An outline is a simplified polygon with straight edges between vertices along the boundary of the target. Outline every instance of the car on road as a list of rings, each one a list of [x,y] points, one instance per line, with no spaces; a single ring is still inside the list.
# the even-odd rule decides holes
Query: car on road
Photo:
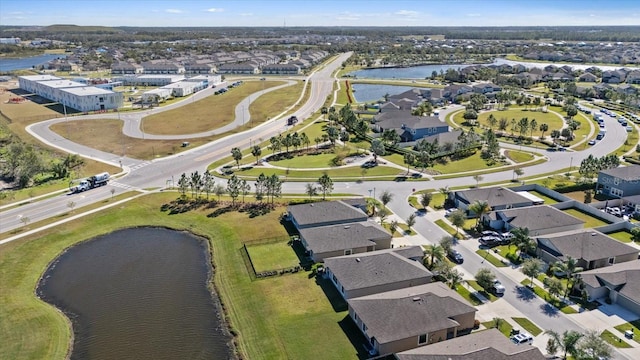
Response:
[[[370,168],[375,167],[379,164],[375,161],[368,161],[362,164],[363,169],[364,168]]]
[[[505,288],[499,280],[495,279],[491,285],[491,290],[494,294],[498,295],[502,295],[504,294],[506,289]]]
[[[464,261],[462,254],[460,254],[457,250],[453,249],[451,249],[447,254],[450,259],[454,262],[458,264],[462,264]]]
[[[631,132],[633,131],[633,127],[631,126],[626,126],[626,130],[627,132]]]
[[[526,344],[531,344],[533,341],[533,337],[531,334],[524,332],[520,332],[520,333],[512,335],[510,339],[513,343],[517,345]]]
[[[596,144],[596,140],[594,139],[591,140],[587,143],[590,145],[594,145]]]

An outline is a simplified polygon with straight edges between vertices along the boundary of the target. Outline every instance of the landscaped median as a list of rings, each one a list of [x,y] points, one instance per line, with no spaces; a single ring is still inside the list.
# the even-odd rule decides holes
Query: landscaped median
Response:
[[[579,313],[571,306],[566,304],[557,298],[551,296],[547,291],[540,287],[534,284],[530,285],[531,283],[529,279],[524,279],[526,280],[521,281],[521,284],[533,290],[534,293],[541,298],[546,301],[551,305],[555,307],[565,314],[574,314]]]

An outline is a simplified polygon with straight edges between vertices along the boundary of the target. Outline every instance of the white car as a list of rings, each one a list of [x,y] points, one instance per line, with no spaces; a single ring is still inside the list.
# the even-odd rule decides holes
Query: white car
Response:
[[[501,283],[499,280],[495,279],[492,284],[491,289],[496,295],[502,295],[504,294],[506,289],[505,288]]]
[[[519,333],[511,336],[510,338],[513,343],[517,345],[526,344],[531,344],[533,341],[533,337],[532,335],[525,332],[521,332]]]

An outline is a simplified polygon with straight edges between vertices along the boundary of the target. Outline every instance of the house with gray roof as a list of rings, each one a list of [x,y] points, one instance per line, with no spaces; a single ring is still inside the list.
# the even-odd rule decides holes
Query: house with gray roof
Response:
[[[547,358],[542,354],[538,348],[527,344],[521,345],[514,344],[497,329],[492,328],[449,340],[428,345],[405,351],[395,354],[395,360],[543,360]]]
[[[619,167],[611,169],[603,170],[599,172],[596,187],[596,191],[605,195],[617,198],[627,196],[640,195],[640,165],[631,165],[629,166]]]
[[[335,225],[323,226],[300,229],[300,240],[311,258],[316,262],[322,262],[326,258],[345,255],[358,254],[383,249],[387,249],[391,247],[391,243],[392,235],[378,224],[374,222],[362,221],[364,222],[354,222]]]
[[[256,64],[249,62],[245,62],[243,63],[227,63],[223,64],[218,67],[218,73],[223,74],[257,74],[260,72],[259,68]]]
[[[306,228],[358,222],[366,222],[368,218],[367,214],[359,207],[360,203],[358,201],[357,205],[350,205],[343,201],[323,201],[318,202],[299,204],[289,206],[287,210],[289,219],[293,222],[294,226],[299,230]]]
[[[599,78],[595,75],[591,73],[587,72],[584,73],[578,77],[578,81],[583,82],[593,82],[593,83],[597,82]]]
[[[608,298],[613,304],[617,304],[640,316],[640,260],[635,260],[597,269],[581,272],[577,274],[581,279],[585,291],[586,291],[590,301],[597,300],[604,301]]]
[[[507,231],[517,228],[528,228],[531,236],[545,235],[553,233],[577,230],[583,228],[585,221],[577,218],[553,207],[546,205],[535,206],[498,210],[484,215],[482,220],[484,224],[493,229]]]
[[[461,333],[466,333],[474,327],[475,314],[477,310],[456,292],[440,282],[427,284],[360,297],[347,300],[349,315],[368,341],[368,345],[381,355],[396,353],[457,337]]]
[[[417,246],[383,250],[351,255],[325,258],[324,265],[327,276],[345,300],[353,298],[419,285],[427,284],[432,282],[432,273],[424,267],[420,261],[411,260],[403,255],[410,255],[413,251],[423,253],[422,247]]]
[[[537,246],[536,252],[539,258],[550,264],[552,264],[558,261],[563,262],[570,257],[577,260],[577,266],[585,270],[589,270],[638,259],[639,251],[635,248],[610,237],[598,231],[589,229],[582,229],[573,231],[546,236],[536,238]]]
[[[262,67],[262,74],[288,75],[297,75],[301,73],[301,67],[295,64],[273,64]]]
[[[525,207],[534,205],[534,201],[510,189],[503,187],[489,187],[487,188],[476,188],[460,191],[449,192],[449,199],[454,203],[457,208],[467,212],[469,216],[476,215],[471,213],[468,209],[470,205],[477,201],[486,202],[493,211],[514,208]]]
[[[402,142],[407,142],[416,141],[426,136],[434,135],[450,131],[447,123],[442,121],[436,116],[416,116],[412,115],[410,110],[403,111],[384,111],[374,117],[372,124],[372,129],[377,132],[381,133],[389,129],[394,130],[400,137]]]

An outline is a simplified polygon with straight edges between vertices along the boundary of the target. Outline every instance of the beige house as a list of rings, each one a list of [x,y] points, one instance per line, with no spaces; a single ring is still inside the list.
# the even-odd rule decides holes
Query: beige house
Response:
[[[545,205],[533,206],[493,211],[483,216],[483,223],[493,229],[509,231],[515,228],[527,228],[531,236],[543,235],[566,231],[577,230],[583,228],[585,221],[579,219],[551,206]]]
[[[590,300],[599,300],[603,302],[608,298],[613,304],[617,304],[640,316],[640,260],[636,260],[596,269],[582,272],[577,275],[582,279],[582,285],[587,293]]]
[[[506,360],[544,360],[546,358],[537,347],[525,344],[521,345],[517,345],[513,343],[498,330],[492,328],[446,341],[433,344],[405,351],[395,354],[395,360]]]
[[[381,250],[358,254],[328,258],[324,259],[326,275],[345,299],[358,297],[425,284],[432,283],[432,273],[424,267],[420,261],[423,254],[422,248],[418,246],[413,246],[393,249]],[[410,258],[417,258],[417,261]]]
[[[368,340],[368,346],[375,352],[381,355],[391,354],[454,338],[463,333],[470,332],[474,325],[476,309],[467,303],[465,299],[442,283],[437,282],[428,284],[360,297],[347,300],[348,304],[349,315],[356,325]]]

